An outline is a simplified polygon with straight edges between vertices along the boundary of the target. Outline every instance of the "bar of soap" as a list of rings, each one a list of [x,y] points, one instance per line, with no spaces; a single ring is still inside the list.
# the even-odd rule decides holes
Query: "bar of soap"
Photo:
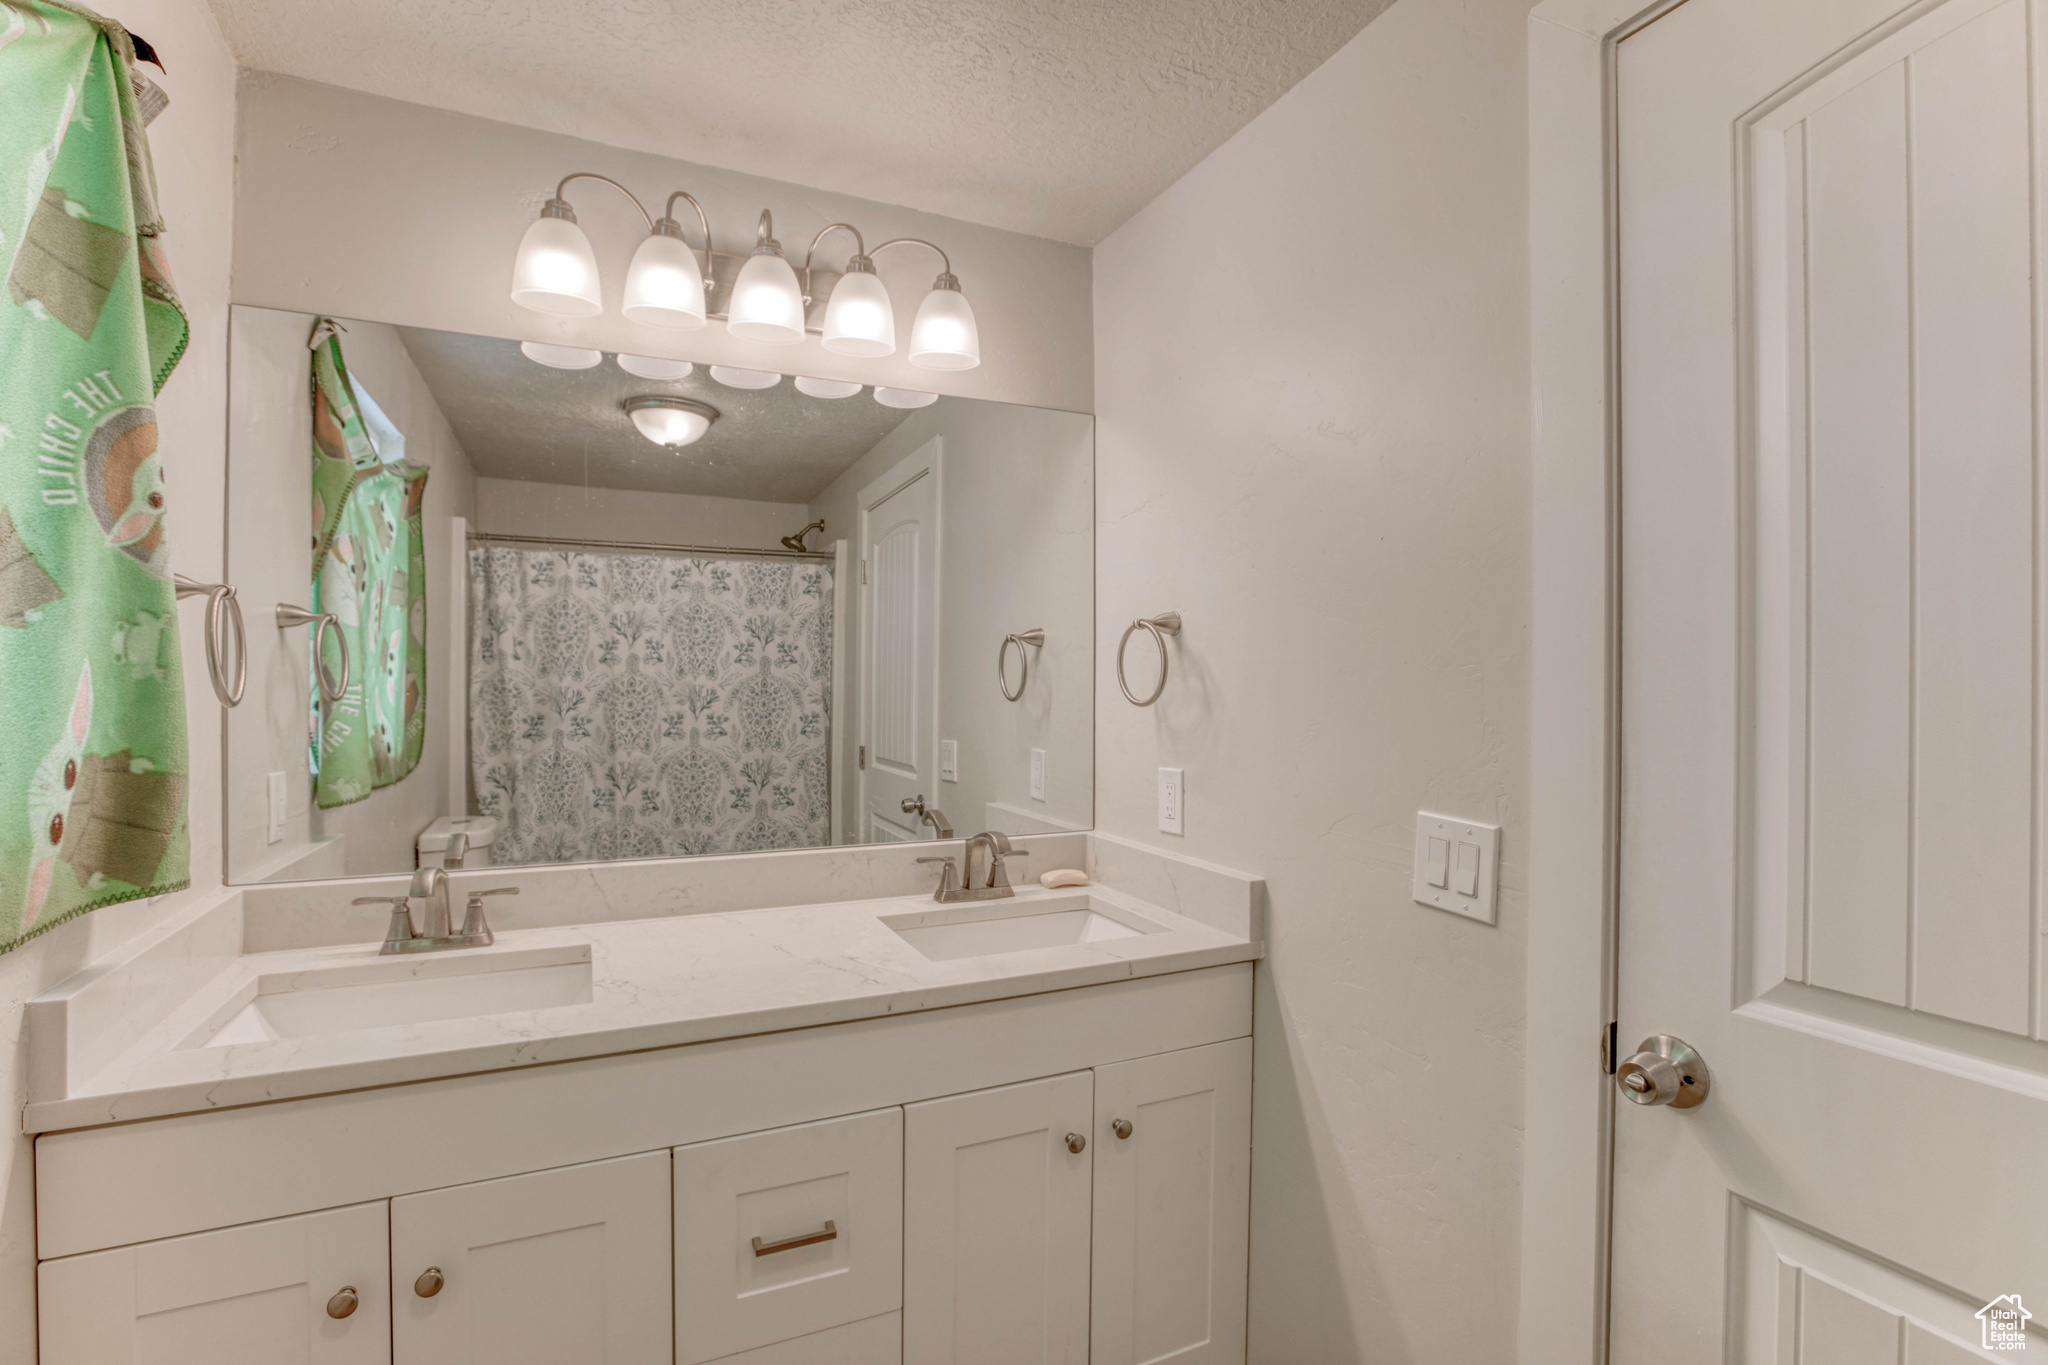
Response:
[[[1039,879],[1041,885],[1047,888],[1057,888],[1088,885],[1089,878],[1084,871],[1077,869],[1055,869],[1042,874]]]

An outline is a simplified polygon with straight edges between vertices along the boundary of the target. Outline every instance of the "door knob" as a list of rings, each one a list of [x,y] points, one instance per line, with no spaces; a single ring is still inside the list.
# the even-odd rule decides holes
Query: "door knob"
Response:
[[[345,1286],[331,1297],[326,1304],[326,1312],[329,1317],[335,1319],[344,1319],[352,1315],[358,1307],[358,1296],[354,1286]]]
[[[438,1294],[444,1286],[444,1277],[439,1267],[430,1267],[416,1279],[414,1289],[417,1297],[430,1298]]]
[[[1636,1052],[1620,1062],[1615,1071],[1616,1082],[1626,1099],[1645,1106],[1668,1105],[1679,1110],[1697,1106],[1707,1098],[1712,1080],[1702,1056],[1681,1039],[1668,1035],[1655,1035],[1643,1041]]]

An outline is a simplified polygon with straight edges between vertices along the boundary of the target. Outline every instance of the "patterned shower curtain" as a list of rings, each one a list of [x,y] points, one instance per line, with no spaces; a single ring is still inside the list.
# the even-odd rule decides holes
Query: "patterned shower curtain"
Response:
[[[805,847],[829,843],[828,765],[833,589],[831,566],[813,561],[694,558],[479,546],[469,549],[471,591],[470,747],[477,810],[503,821],[491,854],[494,863],[567,862]]]

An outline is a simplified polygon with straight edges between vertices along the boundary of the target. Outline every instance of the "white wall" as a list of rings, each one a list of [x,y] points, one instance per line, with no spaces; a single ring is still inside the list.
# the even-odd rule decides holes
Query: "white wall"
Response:
[[[996,802],[1062,829],[1092,826],[1094,732],[1091,630],[1094,614],[1092,523],[1094,511],[1093,422],[1083,414],[943,399],[912,414],[813,500],[809,515],[826,518],[829,535],[847,540],[854,565],[836,600],[844,618],[846,716],[834,718],[835,773],[855,772],[859,704],[859,493],[934,436],[940,436],[939,735],[959,742],[960,782],[940,784],[929,797],[962,837],[987,827],[1027,833],[1021,822],[987,823],[986,805]],[[1025,694],[1016,704],[1004,701],[994,672],[1002,636],[1036,627],[1046,630],[1045,648],[1030,651],[1032,672]],[[1047,749],[1045,800],[1029,795],[1029,753],[1033,747]],[[861,816],[849,798],[839,806],[843,837],[856,840]]]
[[[1093,364],[1088,250],[902,208],[264,73],[245,73],[242,88],[235,300],[497,337],[545,340],[1083,410],[1092,407]],[[771,209],[785,254],[800,264],[815,232],[834,221],[851,221],[873,246],[898,235],[932,239],[946,250],[978,317],[983,365],[948,375],[909,366],[903,353],[879,362],[830,355],[813,339],[786,348],[732,339],[719,324],[684,334],[627,323],[616,311],[628,261],[648,229],[638,213],[610,187],[584,180],[568,191],[600,263],[608,310],[594,320],[551,319],[513,306],[507,295],[516,244],[563,176],[580,169],[621,180],[655,213],[670,191],[686,188],[704,204],[720,252],[750,251],[760,209]],[[897,307],[900,339],[939,269],[938,259],[922,249],[896,248],[876,260]],[[844,264],[851,240],[837,233],[822,246],[819,262]],[[693,213],[681,203],[691,241],[699,239]]]
[[[203,0],[127,0],[111,12],[156,46],[171,74],[150,73],[171,96],[170,106],[149,131],[168,230],[165,241],[192,326],[190,348],[156,403],[171,507],[170,522],[175,570],[208,582],[219,580],[225,431],[235,74],[227,47]],[[221,877],[220,711],[207,678],[202,644],[203,600],[190,598],[179,611],[190,728],[191,892],[109,907],[78,918],[0,958],[0,1091],[11,1105],[0,1141],[0,1360],[30,1362],[35,1352],[35,1276],[31,1147],[15,1121],[26,1096],[21,1004],[200,898],[217,895]]]
[[[1528,726],[1529,519],[1523,60],[1526,0],[1400,0],[1349,45],[1096,249],[1100,597],[1098,827],[1262,874],[1270,884],[1269,948],[1258,987],[1250,1343],[1258,1365],[1501,1362],[1515,1358]],[[1411,903],[1409,852],[1418,807],[1505,823],[1501,924],[1494,929]],[[1138,711],[1116,694],[1109,653],[1129,620],[1175,608],[1186,618],[1163,701]],[[1155,768],[1186,767],[1186,838],[1155,831]],[[1218,274],[1226,242],[1260,243],[1243,273]]]
[[[264,866],[304,850],[307,842],[341,836],[342,864],[348,876],[411,869],[417,833],[445,810],[451,765],[466,762],[466,736],[449,732],[441,689],[449,685],[455,653],[468,646],[451,624],[445,566],[450,563],[452,518],[473,516],[477,481],[451,427],[391,326],[348,320],[341,344],[352,375],[407,437],[406,459],[431,468],[422,514],[428,582],[427,737],[420,763],[406,778],[351,805],[324,811],[313,809],[306,757],[307,629],[275,630],[272,612],[277,603],[308,604],[311,410],[307,345],[315,315],[238,306],[234,311],[231,446],[230,572],[244,603],[251,654],[247,697],[231,717],[227,764],[235,776],[227,796],[232,881],[307,874]],[[265,773],[285,771],[291,806],[285,842],[267,844]]]
[[[477,480],[475,523],[478,531],[504,535],[540,536],[565,540],[613,541],[780,550],[780,538],[799,530],[812,518],[805,504],[550,484],[485,477]],[[821,540],[814,534],[808,543],[817,548]]]

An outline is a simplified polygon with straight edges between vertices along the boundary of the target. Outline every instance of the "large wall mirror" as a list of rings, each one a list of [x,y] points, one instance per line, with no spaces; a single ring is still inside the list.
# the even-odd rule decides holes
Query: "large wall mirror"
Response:
[[[247,620],[249,682],[226,734],[227,870],[231,883],[383,874],[430,864],[467,867],[702,855],[881,841],[1087,828],[1093,821],[1093,420],[1085,415],[958,398],[916,395],[304,313],[235,307],[232,315],[228,567]]]

